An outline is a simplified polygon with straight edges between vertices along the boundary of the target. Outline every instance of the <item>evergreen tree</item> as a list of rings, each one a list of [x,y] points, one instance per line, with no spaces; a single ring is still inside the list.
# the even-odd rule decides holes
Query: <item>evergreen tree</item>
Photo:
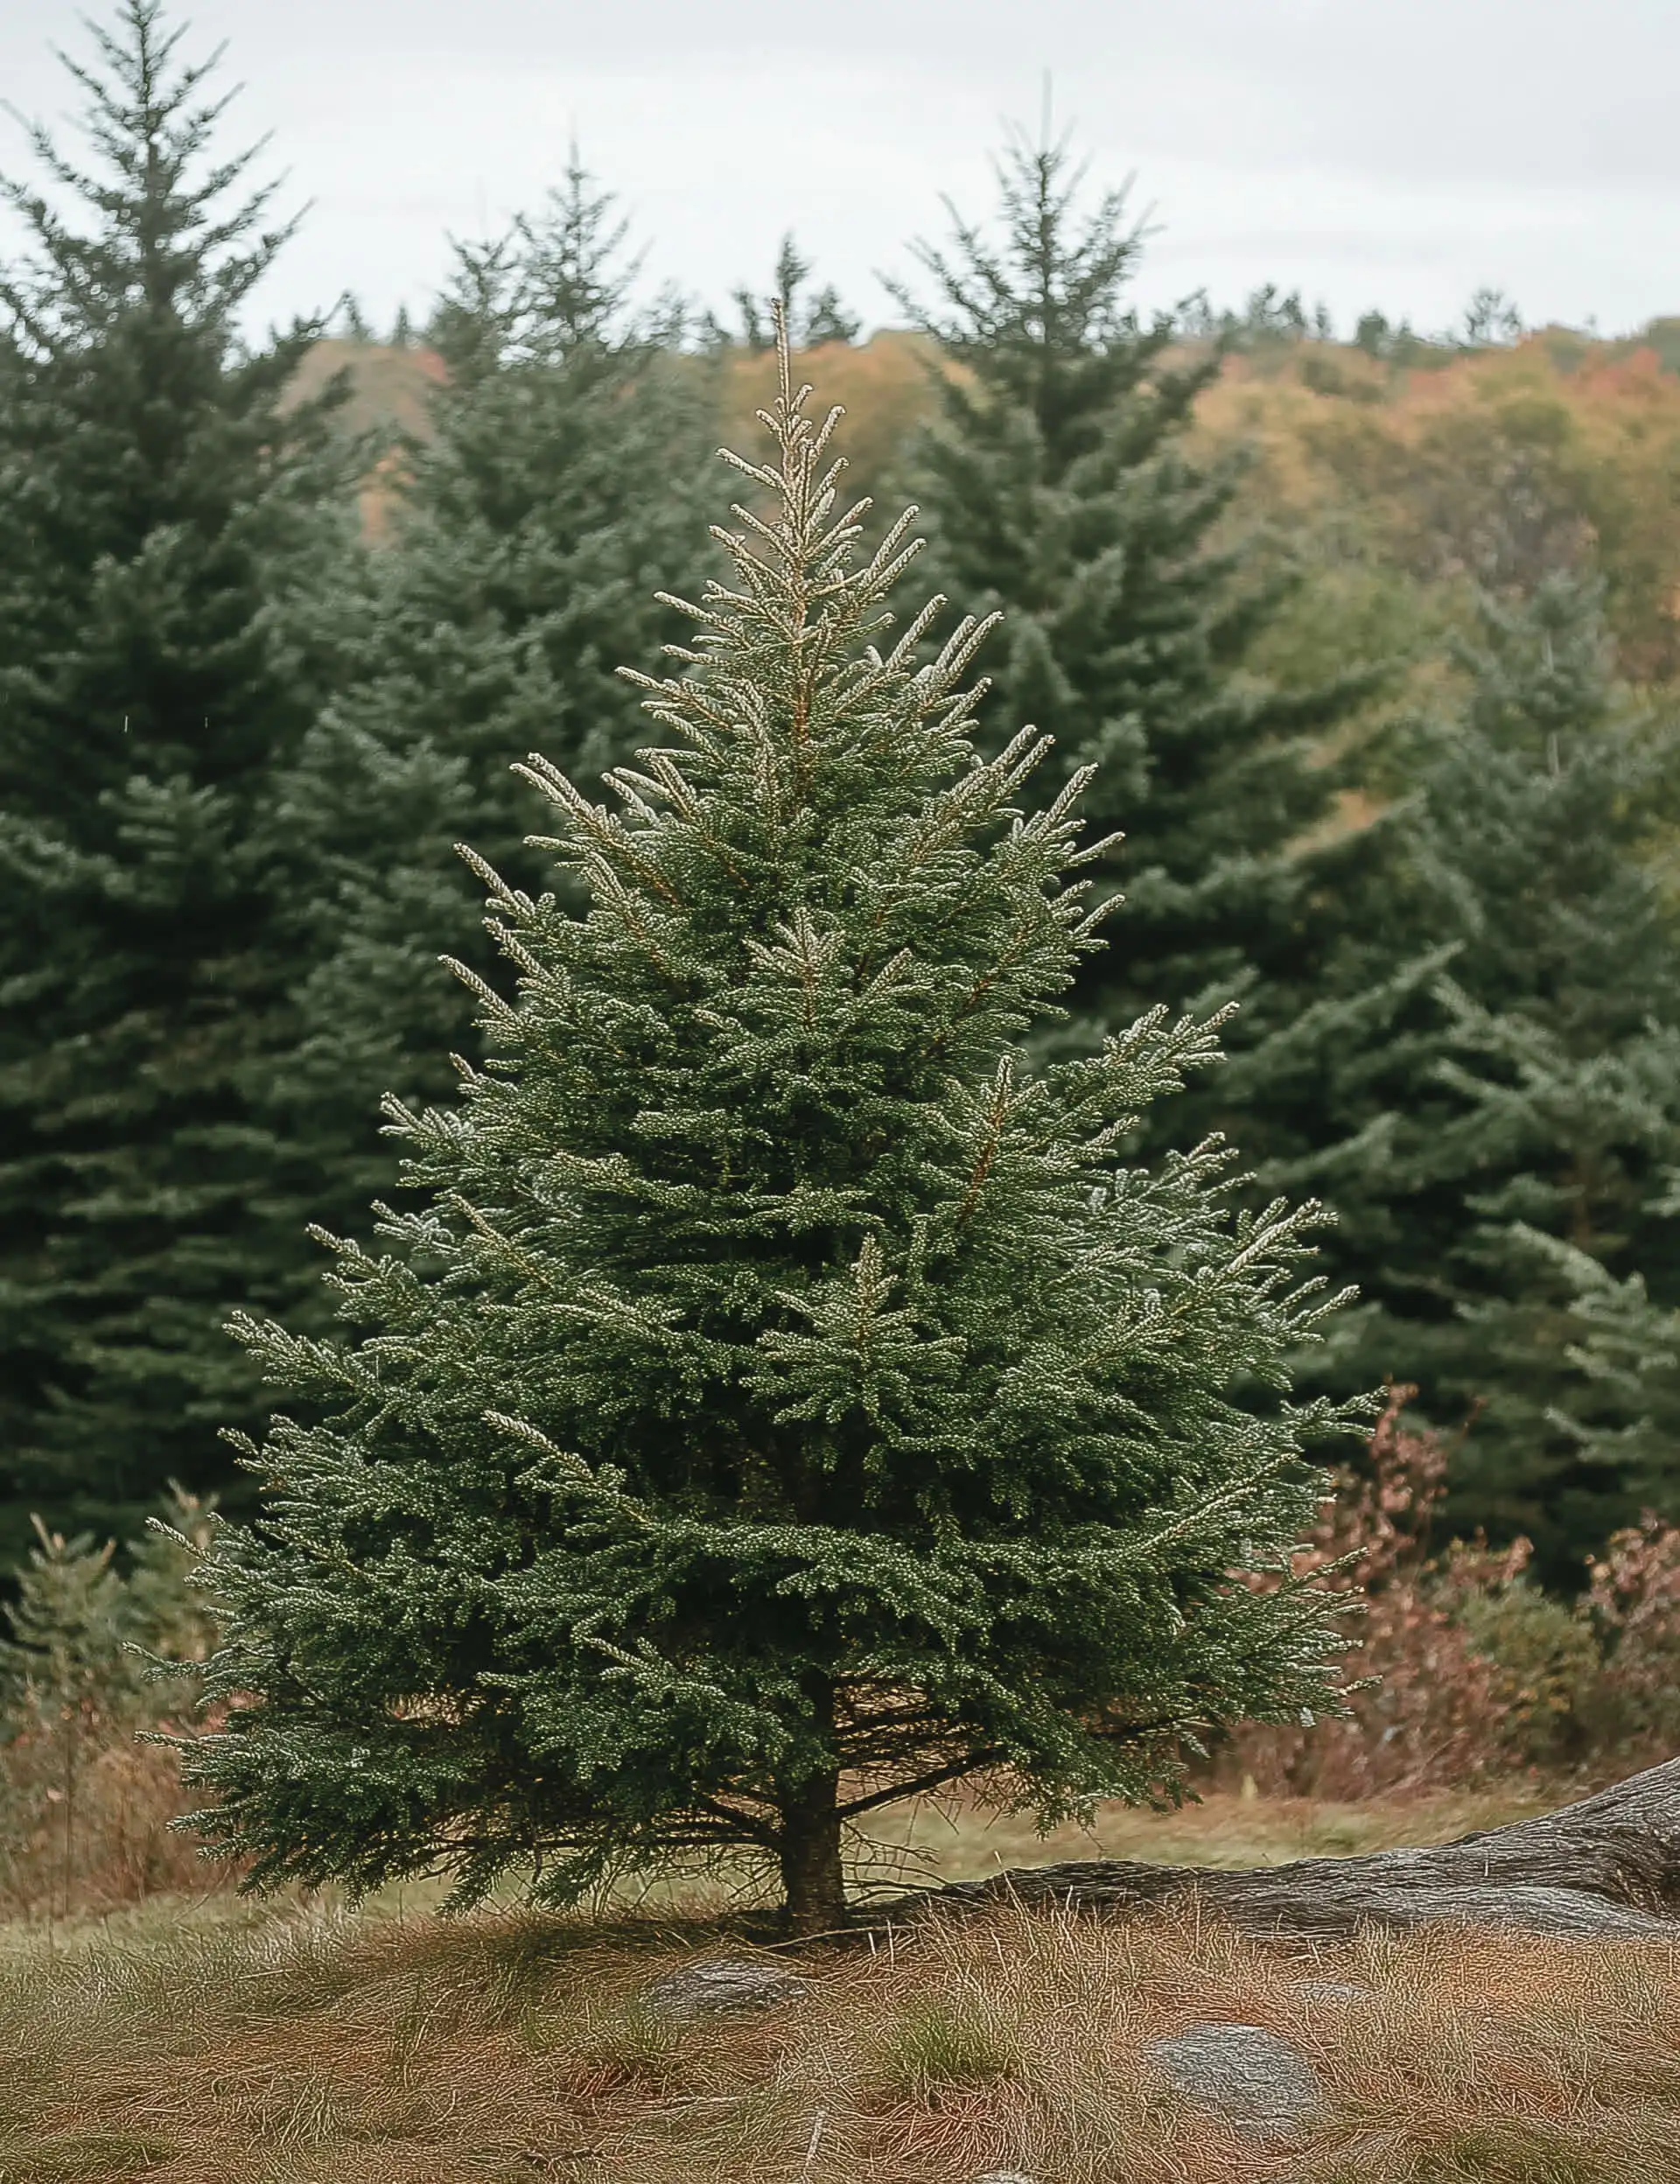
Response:
[[[1484,286],[1474,292],[1465,312],[1460,346],[1469,351],[1512,346],[1522,339],[1525,330],[1519,310],[1502,290]]]
[[[1545,1422],[1562,1436],[1578,1469],[1597,1483],[1612,1482],[1621,1514],[1636,1506],[1642,1517],[1654,1512],[1674,1522],[1680,1507],[1676,1458],[1680,1446],[1680,1309],[1656,1302],[1642,1273],[1617,1278],[1593,1256],[1542,1231],[1518,1229],[1508,1238],[1514,1250],[1526,1242],[1543,1284],[1554,1300],[1554,1320],[1563,1357],[1572,1369]],[[1680,1178],[1673,1172],[1648,1210],[1671,1218],[1680,1214]],[[1595,1511],[1597,1532],[1604,1530],[1604,1512]]]
[[[1309,312],[1298,290],[1282,295],[1272,283],[1253,290],[1241,312],[1227,309],[1215,314],[1203,293],[1193,298],[1175,315],[1179,331],[1194,340],[1218,340],[1227,350],[1249,353],[1295,346],[1306,341],[1332,342],[1336,339],[1334,321],[1326,305],[1320,301]]]
[[[253,154],[222,157],[215,143],[224,103],[204,95],[210,64],[186,66],[155,0],[123,0],[91,66],[71,69],[86,98],[92,164],[78,166],[39,129],[32,138],[47,186],[4,186],[28,248],[0,276],[0,1551],[20,1544],[27,1503],[116,1526],[175,1473],[191,1480],[222,1467],[215,1426],[256,1393],[229,1362],[221,1325],[234,1301],[282,1298],[304,1240],[276,1218],[270,1148],[253,1115],[253,1087],[289,1039],[284,988],[295,971],[276,921],[288,868],[269,830],[276,764],[295,755],[317,696],[331,626],[310,603],[324,563],[347,548],[348,486],[321,407],[289,412],[282,397],[313,329],[248,346],[237,322],[290,230],[270,223],[270,188],[241,197]]]
[[[0,1684],[7,1730],[13,1735],[31,1727],[49,1727],[70,1739],[66,1773],[74,1777],[76,1733],[113,1715],[125,1721],[132,1717],[140,1686],[137,1662],[123,1650],[129,1628],[122,1581],[115,1566],[115,1541],[96,1547],[90,1534],[71,1537],[49,1531],[38,1517],[34,1522],[35,1540],[4,1612],[10,1635],[0,1643]]]
[[[789,388],[784,349],[774,465],[739,464],[753,495],[671,679],[635,678],[669,742],[612,777],[622,813],[595,806],[550,764],[531,766],[582,900],[513,889],[480,865],[520,992],[511,1004],[480,985],[494,1053],[448,1110],[389,1109],[424,1205],[382,1217],[382,1251],[335,1242],[347,1340],[318,1342],[246,1318],[240,1331],[306,1410],[248,1452],[270,1499],[256,1528],[224,1530],[209,1578],[231,1635],[209,1671],[228,1727],[189,1748],[192,1774],[219,1797],[194,1823],[254,1858],[256,1885],[453,1868],[464,1900],[523,1866],[543,1897],[569,1898],[626,1865],[746,1852],[779,1872],[796,1933],[843,1921],[842,1833],[882,1804],[957,1782],[1051,1816],[1173,1778],[1177,1743],[1207,1724],[1326,1706],[1334,1602],[1301,1579],[1251,1589],[1242,1572],[1284,1568],[1323,1490],[1302,1445],[1361,1413],[1290,1400],[1280,1362],[1328,1307],[1296,1276],[1309,1209],[1235,1214],[1213,1146],[1140,1170],[1119,1150],[1131,1115],[1214,1057],[1214,1028],[1157,1010],[1087,1056],[1035,1072],[1019,1044],[1096,942],[1075,841],[1081,777],[1030,816],[1017,802],[1046,746],[1029,729],[980,763],[964,676],[985,630],[968,620],[925,662],[930,607],[882,652],[909,514],[861,566],[855,516],[837,519],[829,440]]]
[[[751,354],[763,354],[775,346],[777,326],[785,327],[795,348],[812,348],[829,342],[850,343],[856,340],[862,323],[844,308],[836,286],[828,283],[806,302],[804,292],[812,269],[789,234],[784,237],[778,254],[770,293],[761,298],[743,285],[731,294],[737,311],[737,327],[732,331],[708,316],[705,328],[713,345],[741,346]]]
[[[1476,1414],[1455,1474],[1452,1520],[1535,1536],[1547,1575],[1578,1578],[1582,1555],[1658,1488],[1648,1451],[1634,1478],[1601,1435],[1584,1440],[1559,1415],[1584,1396],[1575,1354],[1587,1336],[1577,1299],[1634,1284],[1665,1308],[1680,1303],[1680,1242],[1666,1179],[1680,1160],[1680,941],[1668,878],[1652,852],[1680,777],[1680,724],[1647,718],[1618,700],[1593,588],[1553,578],[1527,602],[1484,604],[1485,635],[1462,714],[1413,724],[1404,757],[1415,788],[1369,844],[1348,846],[1364,878],[1319,1009],[1289,1035],[1298,1156],[1277,1172],[1332,1196],[1340,1216],[1329,1253],[1367,1302],[1341,1323],[1337,1354],[1348,1385],[1384,1374],[1421,1383],[1425,1408],[1442,1422]],[[1579,1423],[1614,1424],[1608,1380]],[[1680,1469],[1671,1465],[1661,1501],[1680,1515]],[[1363,1010],[1364,1037],[1348,1039],[1349,1013]]]
[[[445,1055],[473,1045],[471,1004],[431,974],[441,954],[492,970],[479,893],[454,851],[469,838],[515,883],[536,885],[545,866],[524,845],[541,806],[509,768],[532,751],[589,777],[632,750],[636,707],[613,668],[626,645],[653,650],[678,624],[649,593],[695,522],[716,426],[709,368],[673,353],[678,327],[668,311],[633,312],[623,223],[574,157],[562,189],[493,244],[459,246],[454,276],[430,329],[450,375],[436,402],[436,438],[410,448],[389,550],[377,558],[353,674],[312,730],[283,797],[286,822],[314,874],[299,911],[300,1007],[311,1033],[270,1086],[276,1125],[311,1149],[307,1172],[330,1180],[299,1211],[350,1222],[393,1174],[377,1133],[377,1102],[387,1089],[435,1098],[451,1085]]]
[[[955,367],[939,374],[940,417],[920,447],[914,483],[929,524],[934,575],[949,594],[1005,611],[995,679],[1000,719],[1029,719],[1055,737],[1063,769],[1096,762],[1100,819],[1125,828],[1124,847],[1110,864],[1129,902],[1124,941],[1082,971],[1078,1008],[1097,1029],[1125,1024],[1154,1000],[1203,1004],[1256,990],[1236,1032],[1246,1046],[1294,1013],[1313,972],[1312,867],[1296,843],[1333,811],[1340,774],[1319,760],[1315,740],[1371,682],[1362,674],[1307,694],[1284,694],[1242,672],[1246,653],[1287,594],[1288,580],[1249,580],[1241,552],[1217,541],[1241,473],[1236,464],[1198,465],[1184,446],[1195,399],[1220,371],[1222,349],[1175,359],[1173,313],[1144,323],[1125,300],[1144,238],[1128,220],[1124,192],[1106,193],[1083,215],[1067,141],[1034,147],[1018,136],[999,162],[999,234],[956,215],[949,247],[914,246],[934,300],[897,286],[896,298]]]

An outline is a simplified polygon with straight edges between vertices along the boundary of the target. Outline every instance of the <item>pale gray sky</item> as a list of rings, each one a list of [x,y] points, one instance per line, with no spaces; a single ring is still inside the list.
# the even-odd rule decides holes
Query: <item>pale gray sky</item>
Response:
[[[241,137],[267,129],[309,219],[262,301],[273,314],[314,306],[354,286],[379,321],[428,298],[445,263],[444,233],[479,234],[541,196],[576,129],[588,164],[618,191],[648,250],[649,272],[716,304],[743,278],[760,284],[787,228],[871,324],[892,318],[874,271],[904,269],[906,238],[938,229],[942,191],[970,210],[988,202],[986,154],[1007,117],[1036,121],[1045,70],[1100,182],[1137,174],[1137,201],[1161,222],[1139,292],[1151,304],[1204,286],[1222,304],[1269,280],[1327,301],[1343,326],[1370,304],[1429,328],[1450,322],[1481,284],[1508,290],[1530,320],[1596,321],[1608,332],[1680,309],[1680,0],[847,0],[807,10],[753,0],[181,0],[193,51],[228,40],[228,75],[247,85],[229,122]],[[76,0],[0,0],[0,94],[31,115],[62,115],[70,89],[47,48],[88,46]],[[19,170],[18,131],[0,115],[0,167]]]

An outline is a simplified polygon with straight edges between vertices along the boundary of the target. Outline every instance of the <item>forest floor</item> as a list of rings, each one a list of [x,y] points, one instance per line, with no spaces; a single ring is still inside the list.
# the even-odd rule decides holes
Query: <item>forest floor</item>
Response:
[[[587,2184],[960,2184],[997,2171],[1066,2184],[1660,2184],[1680,2178],[1680,1949],[1648,1942],[1581,1942],[1445,1929],[1363,1939],[1312,1953],[1255,1944],[1187,1914],[1106,1923],[1007,1908],[980,1920],[914,1919],[864,1944],[779,1956],[808,1983],[800,1997],[758,2016],[681,2019],[648,2006],[650,1986],[696,1959],[757,1956],[722,1900],[650,1903],[590,1918],[497,1909],[443,1921],[411,1893],[354,1911],[328,1902],[158,1900],[105,1919],[0,1928],[0,2180],[28,2184],[492,2184],[543,2176]],[[1040,1839],[1014,1824],[920,1814],[914,1833],[932,1869],[953,1876],[1099,1852],[1224,1866],[1438,1839],[1516,1816],[1539,1801],[1524,1794],[1331,1806],[1218,1796],[1181,1815],[1108,1814],[1095,1833]],[[1282,2034],[1319,2073],[1323,2113],[1287,2140],[1257,2144],[1174,2092],[1146,2055],[1151,2042],[1194,2025],[1236,2023]]]

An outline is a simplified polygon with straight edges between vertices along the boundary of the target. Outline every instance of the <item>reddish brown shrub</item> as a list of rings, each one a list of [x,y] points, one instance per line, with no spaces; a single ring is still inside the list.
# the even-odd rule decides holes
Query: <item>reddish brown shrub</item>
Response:
[[[1666,1759],[1680,1748],[1680,1529],[1653,1516],[1613,1536],[1581,1601],[1570,1605],[1546,1595],[1527,1575],[1530,1545],[1523,1538],[1496,1552],[1482,1540],[1450,1542],[1433,1552],[1432,1536],[1446,1487],[1449,1450],[1440,1434],[1404,1423],[1412,1389],[1394,1388],[1361,1467],[1341,1471],[1318,1529],[1296,1564],[1350,1595],[1352,1651],[1348,1717],[1306,1727],[1250,1727],[1233,1739],[1214,1762],[1218,1778],[1245,1776],[1265,1793],[1335,1799],[1462,1787],[1522,1769],[1608,1775]]]
[[[1640,1524],[1613,1535],[1604,1556],[1592,1562],[1587,1604],[1607,1656],[1600,1683],[1602,1736],[1628,1764],[1648,1764],[1672,1756],[1680,1744],[1680,1530],[1648,1512]]]
[[[1247,1776],[1265,1794],[1349,1800],[1382,1792],[1452,1787],[1520,1765],[1526,1755],[1527,1723],[1502,1691],[1502,1668],[1473,1634],[1466,1601],[1505,1595],[1521,1581],[1528,1546],[1522,1542],[1502,1555],[1460,1547],[1438,1564],[1431,1556],[1431,1534],[1446,1486],[1450,1449],[1439,1433],[1407,1426],[1404,1413],[1416,1390],[1396,1386],[1375,1430],[1363,1466],[1338,1473],[1334,1494],[1296,1567],[1326,1572],[1326,1584],[1364,1599],[1362,1612],[1351,1613],[1349,1673],[1363,1685],[1349,1693],[1349,1717],[1301,1727],[1258,1726],[1240,1732],[1220,1759],[1219,1773]]]
[[[0,1635],[0,1908],[16,1914],[61,1916],[129,1903],[157,1890],[217,1886],[218,1876],[168,1824],[186,1806],[174,1752],[141,1739],[141,1732],[171,1732],[192,1716],[193,1683],[150,1677],[144,1654],[185,1662],[203,1660],[214,1639],[206,1610],[186,1580],[209,1541],[210,1509],[178,1489],[167,1508],[172,1529],[148,1533],[119,1568],[113,1544],[62,1536],[37,1522],[37,1542],[4,1614],[10,1635]]]

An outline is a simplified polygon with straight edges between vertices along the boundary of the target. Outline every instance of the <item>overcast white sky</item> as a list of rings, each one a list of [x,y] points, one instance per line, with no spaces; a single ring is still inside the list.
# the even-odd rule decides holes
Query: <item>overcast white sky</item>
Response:
[[[1008,117],[1036,122],[1045,71],[1101,182],[1137,175],[1137,201],[1160,221],[1139,290],[1145,304],[1204,288],[1223,304],[1269,280],[1326,301],[1344,326],[1371,304],[1429,328],[1451,323],[1479,284],[1503,287],[1532,324],[1555,318],[1618,332],[1680,308],[1680,0],[839,0],[807,10],[760,0],[180,0],[192,51],[228,41],[228,79],[246,84],[228,125],[242,136],[273,130],[273,158],[312,210],[262,301],[274,316],[321,305],[351,286],[382,323],[402,300],[423,309],[446,262],[445,233],[479,234],[542,195],[575,128],[587,163],[622,195],[655,276],[715,304],[744,278],[760,285],[787,228],[872,325],[892,317],[875,270],[903,270],[905,239],[939,229],[942,191],[970,210],[988,202],[987,152]],[[0,0],[0,95],[52,121],[72,104],[51,46],[86,53],[82,15],[107,16],[108,0]],[[19,132],[0,114],[0,168],[20,171]]]

